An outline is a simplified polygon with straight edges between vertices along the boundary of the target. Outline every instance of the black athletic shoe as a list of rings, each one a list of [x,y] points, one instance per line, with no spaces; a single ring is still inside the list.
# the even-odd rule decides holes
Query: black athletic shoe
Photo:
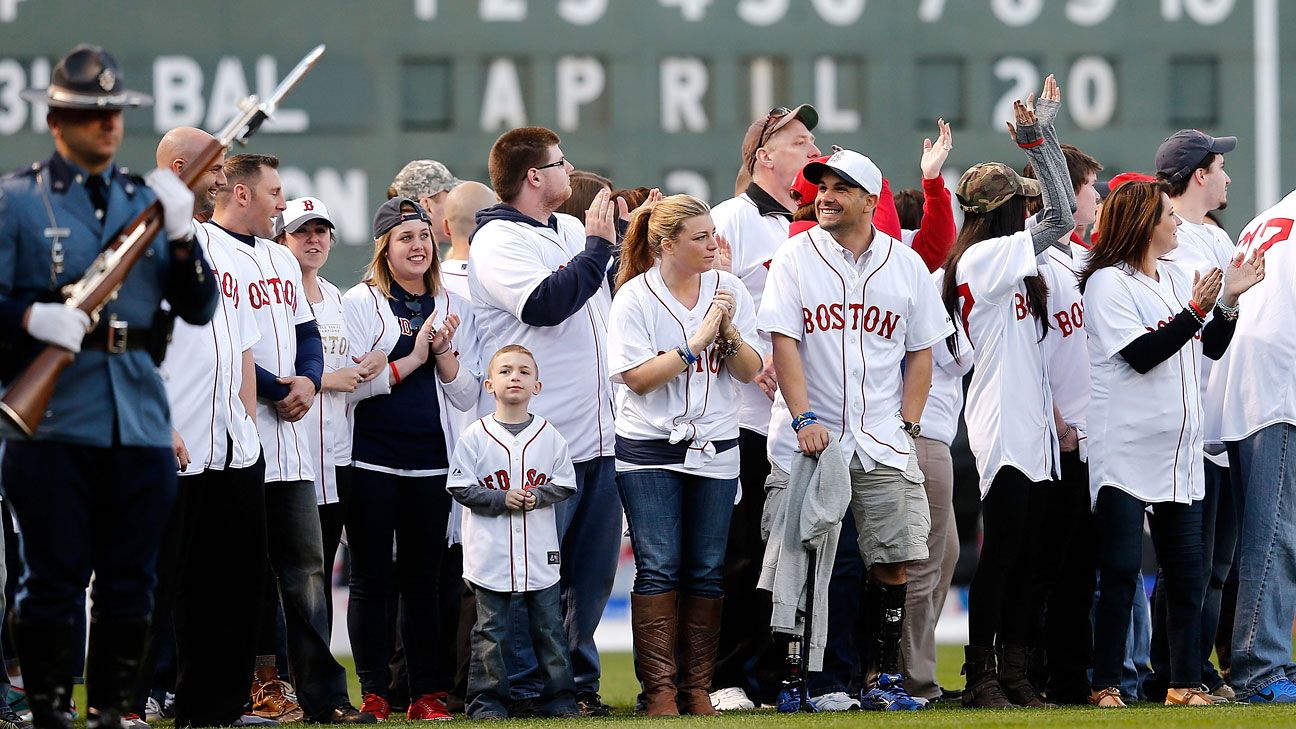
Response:
[[[598,693],[594,692],[585,692],[577,694],[577,704],[581,717],[600,717],[609,716],[612,712],[612,707],[603,703]]]
[[[513,701],[508,708],[508,717],[515,719],[531,719],[540,718],[541,716],[533,698],[524,698]]]

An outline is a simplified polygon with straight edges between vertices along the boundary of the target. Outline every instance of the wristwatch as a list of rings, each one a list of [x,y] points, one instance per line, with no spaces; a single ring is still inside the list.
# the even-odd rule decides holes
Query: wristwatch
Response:
[[[911,437],[917,439],[920,435],[921,431],[921,427],[919,423],[915,422],[902,421],[903,425],[902,426],[903,430]]]

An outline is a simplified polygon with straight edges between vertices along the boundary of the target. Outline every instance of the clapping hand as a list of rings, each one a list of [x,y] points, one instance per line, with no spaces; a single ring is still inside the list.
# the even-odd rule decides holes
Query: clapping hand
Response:
[[[1192,300],[1198,304],[1203,310],[1208,311],[1215,307],[1223,281],[1223,275],[1219,268],[1213,268],[1204,275],[1199,271],[1194,272],[1192,291]]]
[[[1236,306],[1238,297],[1256,284],[1263,280],[1265,276],[1265,257],[1263,249],[1256,249],[1248,259],[1243,252],[1239,252],[1234,256],[1227,272],[1224,276],[1223,289],[1223,304],[1230,308]]]
[[[716,239],[718,248],[716,257],[713,263],[713,269],[721,270],[732,273],[732,247],[723,235],[716,234]]]
[[[616,238],[615,222],[618,204],[612,201],[610,191],[605,188],[597,193],[586,212],[585,223],[585,229],[586,237],[598,237],[615,244]]]

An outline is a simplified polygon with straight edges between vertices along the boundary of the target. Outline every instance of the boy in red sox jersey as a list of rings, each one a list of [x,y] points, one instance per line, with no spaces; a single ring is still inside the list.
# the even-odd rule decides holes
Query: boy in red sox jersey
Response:
[[[537,364],[531,352],[518,344],[504,346],[491,359],[483,385],[496,399],[496,411],[474,422],[462,435],[451,460],[446,489],[462,507],[463,577],[476,595],[477,617],[473,630],[467,694],[467,714],[470,719],[500,719],[508,717],[509,677],[503,658],[503,646],[515,638],[509,635],[511,597],[518,592],[524,596],[535,656],[545,680],[537,705],[544,717],[578,717],[573,676],[560,603],[560,550],[554,505],[576,493],[575,472],[564,437],[545,419],[527,411],[532,397],[541,391]]]

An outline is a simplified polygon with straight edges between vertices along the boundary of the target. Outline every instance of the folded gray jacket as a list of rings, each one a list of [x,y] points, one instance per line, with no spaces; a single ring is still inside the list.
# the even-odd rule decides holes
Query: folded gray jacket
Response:
[[[806,587],[810,550],[814,550],[815,568],[814,599],[809,646],[805,646],[809,670],[821,671],[827,635],[828,591],[843,517],[850,504],[851,494],[850,473],[836,440],[817,458],[797,453],[793,455],[788,486],[768,488],[762,518],[762,535],[766,542],[758,588],[771,592],[773,606],[771,628],[774,632],[803,636]]]

